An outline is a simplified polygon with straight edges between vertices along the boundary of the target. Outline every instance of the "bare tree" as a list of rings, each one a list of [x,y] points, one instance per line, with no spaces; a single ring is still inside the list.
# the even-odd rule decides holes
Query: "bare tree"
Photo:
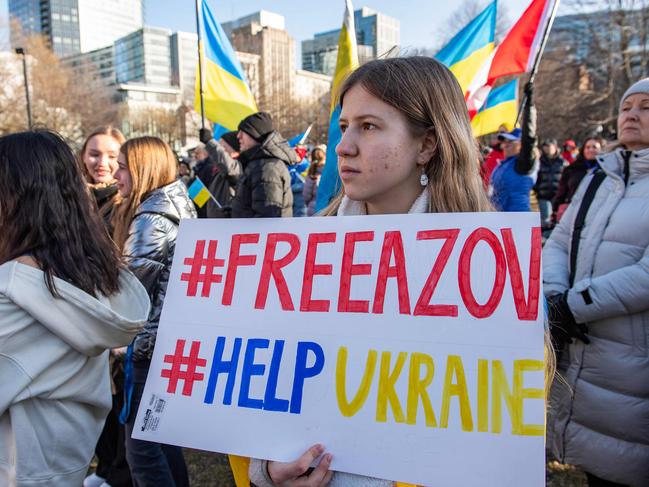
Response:
[[[566,0],[567,9],[575,14],[558,18],[550,38],[547,52],[541,67],[538,82],[541,94],[539,100],[540,116],[554,112],[556,122],[566,123],[566,128],[575,127],[567,134],[577,136],[600,127],[610,135],[614,134],[619,100],[625,89],[635,81],[649,75],[649,0]]]

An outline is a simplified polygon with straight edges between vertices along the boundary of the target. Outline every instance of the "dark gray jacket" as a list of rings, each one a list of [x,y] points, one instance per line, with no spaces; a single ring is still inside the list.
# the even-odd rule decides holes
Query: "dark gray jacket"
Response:
[[[146,325],[134,339],[133,358],[134,362],[150,361],[155,343],[158,325],[168,282],[174,251],[179,222],[183,218],[196,218],[197,214],[193,203],[189,197],[184,184],[180,180],[153,191],[140,205],[129,228],[129,233],[124,245],[123,253],[129,268],[138,278],[148,292],[152,306]]]
[[[292,217],[293,197],[291,187],[291,179],[287,166],[298,162],[298,158],[295,152],[281,136],[278,132],[272,132],[261,145],[256,146],[242,153],[239,157],[243,170],[232,205],[232,218],[272,217]]]
[[[213,139],[205,145],[210,160],[215,166],[217,171],[208,187],[210,192],[222,207],[231,207],[233,198],[242,172],[241,165],[237,160],[232,158],[226,150],[216,141]],[[206,214],[207,218],[222,218],[228,216],[225,211],[221,208],[210,198],[206,204]]]

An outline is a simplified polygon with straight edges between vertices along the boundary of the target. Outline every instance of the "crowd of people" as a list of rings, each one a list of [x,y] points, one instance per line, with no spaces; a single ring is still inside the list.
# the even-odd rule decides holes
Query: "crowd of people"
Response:
[[[0,137],[0,485],[28,486],[145,487],[190,485],[181,448],[130,438],[154,348],[181,219],[312,216],[327,150],[325,145],[292,148],[274,127],[271,115],[260,111],[243,119],[236,130],[215,140],[207,129],[200,132],[201,145],[193,151],[194,161],[181,160],[157,137],[125,138],[116,128],[104,127],[91,133],[76,156],[62,137],[44,129]],[[464,97],[451,71],[430,57],[405,57],[367,62],[348,77],[339,94],[341,139],[336,148],[342,190],[319,215],[332,216],[451,212],[530,211],[538,205],[541,226],[545,232],[543,287],[547,302],[546,352],[549,372],[557,369],[556,379],[549,381],[548,448],[550,457],[579,467],[587,473],[589,486],[649,486],[649,78],[632,85],[620,101],[617,142],[607,144],[597,137],[587,137],[578,149],[571,139],[561,147],[552,137],[537,145],[534,86],[528,83],[521,129],[502,130],[487,151],[481,152],[472,132]],[[249,468],[250,481],[257,486],[392,486],[394,482],[329,470],[332,457],[323,445],[315,445],[289,464],[252,458]],[[210,200],[198,208],[186,190],[198,179],[209,190]],[[98,459],[95,471],[87,475],[93,454]]]

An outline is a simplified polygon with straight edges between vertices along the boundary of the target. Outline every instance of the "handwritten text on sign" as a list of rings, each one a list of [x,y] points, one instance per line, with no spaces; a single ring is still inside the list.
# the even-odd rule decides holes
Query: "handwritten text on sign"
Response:
[[[137,438],[281,461],[294,460],[309,445],[320,441],[334,455],[333,469],[426,485],[489,485],[543,485],[543,330],[540,297],[540,232],[533,214],[495,214],[419,215],[273,220],[183,221],[153,360],[138,420]]]

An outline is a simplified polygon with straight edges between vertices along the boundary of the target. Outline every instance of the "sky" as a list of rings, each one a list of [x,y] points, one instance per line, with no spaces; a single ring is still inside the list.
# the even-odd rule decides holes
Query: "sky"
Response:
[[[281,14],[285,17],[287,30],[295,39],[298,52],[301,40],[312,38],[314,33],[335,29],[340,27],[344,10],[344,0],[207,0],[217,20],[223,22],[238,18],[262,9]],[[430,48],[439,47],[439,42],[435,39],[451,15],[463,1],[457,0],[354,0],[354,9],[365,6],[399,19],[401,23],[401,44],[403,48]],[[145,0],[145,24],[160,27],[191,32],[195,32],[194,0]],[[505,5],[510,23],[514,22],[526,8],[530,0],[500,0],[499,5]],[[7,19],[7,0],[0,0],[0,20]],[[481,0],[486,5],[489,0]]]

